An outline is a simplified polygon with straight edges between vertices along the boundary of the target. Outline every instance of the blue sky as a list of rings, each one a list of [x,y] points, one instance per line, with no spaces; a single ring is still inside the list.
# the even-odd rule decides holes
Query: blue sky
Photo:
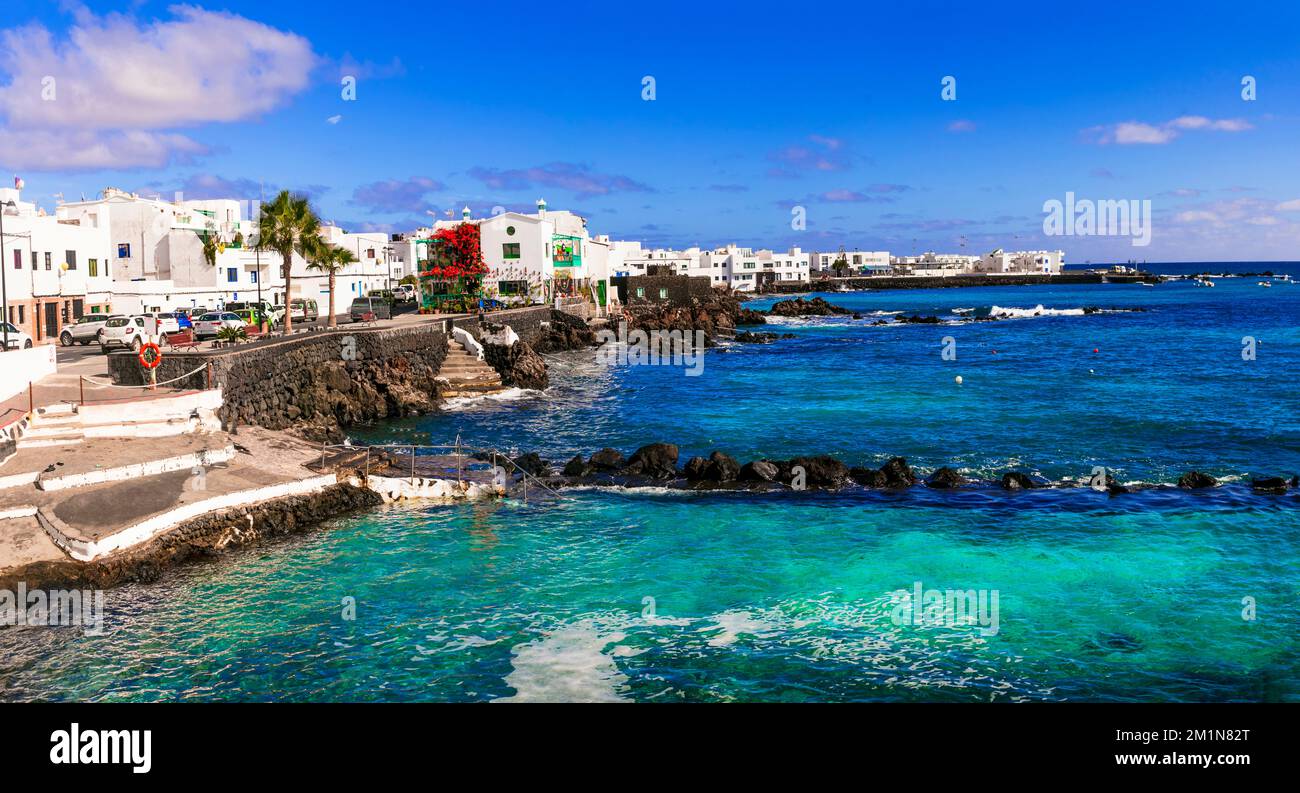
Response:
[[[235,3],[203,5],[20,2],[4,4],[0,53],[0,168],[25,177],[28,197],[52,208],[57,192],[71,199],[112,186],[171,195],[257,198],[257,183],[308,191],[324,217],[352,229],[405,229],[449,208],[529,208],[538,197],[589,216],[591,231],[663,245],[716,244],[893,251],[1063,247],[1070,261],[1300,259],[1300,184],[1295,141],[1300,130],[1300,8],[1286,4],[1150,3],[1120,7],[1038,3],[780,4],[436,4]],[[1152,245],[1134,248],[1126,237],[1043,237],[1043,202],[1071,192],[1088,199],[1152,200]],[[355,102],[341,96],[344,75],[357,77]],[[941,99],[943,77],[956,78],[956,101]],[[807,229],[792,229],[792,206],[806,209]],[[1256,100],[1241,98],[1245,75],[1255,77]],[[655,101],[641,98],[646,75],[655,78]],[[52,101],[40,95],[46,76],[56,77]]]

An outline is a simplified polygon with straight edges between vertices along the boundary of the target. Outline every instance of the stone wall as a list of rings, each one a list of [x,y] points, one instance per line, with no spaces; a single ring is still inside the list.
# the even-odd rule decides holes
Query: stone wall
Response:
[[[666,303],[675,307],[691,306],[694,300],[708,300],[714,292],[710,279],[706,276],[647,275],[645,276],[619,276],[611,279],[611,283],[617,291],[619,301],[626,305],[638,302]],[[662,290],[666,290],[666,295],[661,297]],[[638,297],[638,289],[643,290]]]
[[[312,440],[341,440],[343,429],[352,425],[434,411],[439,396],[436,377],[447,354],[449,330],[459,326],[477,335],[480,318],[463,315],[381,328],[344,326],[332,332],[319,331],[218,350],[189,353],[166,352],[157,373],[160,382],[190,373],[176,385],[197,389],[221,385],[225,402],[219,414],[227,429],[250,424],[277,430],[292,428]],[[510,325],[523,340],[538,339],[551,314],[548,306],[493,313],[490,320]],[[147,376],[132,353],[115,353],[109,356],[109,370],[116,384],[143,385]]]
[[[985,286],[1015,286],[1041,284],[1096,284],[1102,282],[1102,276],[1090,273],[1067,273],[1053,276],[1042,274],[1002,275],[907,276],[883,276],[818,279],[808,282],[778,282],[766,285],[763,291],[770,293],[824,292],[835,291],[841,285],[853,290],[886,289],[906,289]]]

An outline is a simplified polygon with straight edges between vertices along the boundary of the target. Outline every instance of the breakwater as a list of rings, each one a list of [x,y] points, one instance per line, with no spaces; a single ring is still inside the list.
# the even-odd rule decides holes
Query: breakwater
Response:
[[[1159,276],[1144,274],[1135,277],[1123,276],[1105,276],[1093,273],[1063,273],[1058,275],[1033,274],[1013,275],[908,276],[882,276],[815,279],[807,282],[779,282],[764,286],[765,293],[774,294],[835,291],[841,288],[849,290],[886,290],[1043,285],[1078,285],[1097,284],[1122,279],[1126,282],[1158,282]]]

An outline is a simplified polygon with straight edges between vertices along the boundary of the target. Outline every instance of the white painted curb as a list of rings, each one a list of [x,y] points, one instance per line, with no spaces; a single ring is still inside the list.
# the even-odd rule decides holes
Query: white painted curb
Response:
[[[222,448],[218,448],[135,464],[47,478],[39,474],[35,486],[42,491],[53,491],[86,486],[111,481],[119,481],[226,462],[235,457],[234,444]]]
[[[248,507],[284,497],[317,493],[338,483],[334,473],[311,478],[226,494],[202,501],[184,505],[153,517],[98,541],[73,540],[59,528],[62,521],[39,510],[36,517],[53,541],[73,558],[80,561],[92,561],[119,550],[145,543],[179,524],[208,513],[238,507]]]

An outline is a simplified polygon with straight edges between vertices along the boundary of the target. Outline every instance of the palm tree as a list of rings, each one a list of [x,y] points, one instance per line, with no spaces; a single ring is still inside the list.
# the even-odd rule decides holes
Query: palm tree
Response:
[[[326,243],[322,240],[318,244],[314,244],[308,256],[310,260],[308,268],[328,273],[329,301],[329,316],[328,327],[336,327],[335,297],[336,279],[337,273],[351,264],[359,261],[353,252],[343,247]]]
[[[262,203],[258,226],[258,248],[276,252],[282,256],[285,285],[285,299],[286,311],[283,324],[283,331],[286,335],[292,332],[292,259],[295,252],[306,257],[319,239],[320,221],[312,209],[306,197],[293,195],[287,190],[282,190],[271,203]]]

